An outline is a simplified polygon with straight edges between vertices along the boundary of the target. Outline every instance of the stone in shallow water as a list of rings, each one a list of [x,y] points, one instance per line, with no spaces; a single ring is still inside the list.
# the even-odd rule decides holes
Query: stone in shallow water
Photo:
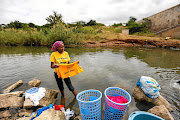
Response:
[[[18,87],[24,83],[22,82],[24,81],[20,80],[19,81],[10,86],[1,92],[4,93],[2,94],[8,93]]]
[[[29,80],[28,85],[33,87],[37,87],[41,84],[41,80],[35,79],[34,79],[30,81]]]
[[[160,95],[156,98],[154,99],[147,97],[143,91],[141,89],[141,87],[140,89],[137,85],[133,90],[133,94],[134,98],[140,101],[145,101],[153,103],[155,105],[159,106],[160,105],[164,105],[169,111],[173,111],[173,107],[171,105],[165,98]]]
[[[148,110],[147,112],[154,114],[160,117],[165,119],[166,120],[174,120],[174,119],[167,109],[164,105],[159,105],[161,106],[156,106]]]

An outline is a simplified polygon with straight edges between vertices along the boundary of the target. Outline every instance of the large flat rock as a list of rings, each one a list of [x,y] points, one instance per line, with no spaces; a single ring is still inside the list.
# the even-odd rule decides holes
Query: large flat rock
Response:
[[[13,108],[18,107],[22,107],[24,102],[24,97],[17,97],[19,96],[9,95],[10,94],[5,95],[1,94],[0,97],[0,108],[15,107]]]
[[[57,96],[59,92],[60,91],[56,90],[46,88],[45,96],[39,101],[39,105],[37,106],[47,106],[52,103],[55,103],[56,101]],[[24,108],[32,108],[30,107],[34,106],[34,104],[28,97],[26,100],[25,98],[24,104]]]
[[[33,111],[31,108],[31,110],[21,109],[19,110],[18,110],[20,118],[21,117],[25,117],[23,116],[27,117],[31,116],[31,115]]]
[[[44,111],[40,114],[41,115],[34,119],[35,120],[65,120],[65,115],[62,111],[58,111],[53,109],[49,109],[45,111]]]
[[[11,115],[9,110],[4,110],[6,111],[1,111],[0,114],[0,119],[10,117]]]

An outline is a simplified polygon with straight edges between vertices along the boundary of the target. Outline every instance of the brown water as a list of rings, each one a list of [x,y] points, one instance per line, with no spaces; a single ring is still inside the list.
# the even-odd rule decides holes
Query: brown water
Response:
[[[71,78],[71,81],[77,92],[89,89],[95,89],[99,90],[104,94],[105,88],[113,86],[118,86],[125,89],[132,95],[132,91],[137,81],[142,75],[149,76],[157,80],[160,85],[161,89],[160,93],[164,97],[171,103],[175,110],[172,114],[175,119],[180,119],[180,92],[178,84],[174,84],[180,79],[180,50],[159,49],[147,48],[118,48],[114,49],[106,48],[66,48],[66,51],[68,51],[72,61],[80,61],[79,65],[83,68],[84,72],[77,75]],[[26,89],[27,83],[31,80],[35,78],[40,79],[42,82],[41,86],[46,87],[52,89],[58,89],[58,88],[53,75],[53,69],[50,68],[50,61],[49,61],[51,53],[50,48],[44,47],[4,47],[0,46],[0,91],[9,85],[19,80],[23,80],[25,84],[16,90]],[[59,94],[56,104],[61,104],[62,101],[64,101],[67,108],[71,108],[76,112],[74,113],[79,113],[79,110],[77,102],[72,96],[72,94],[67,88],[65,84],[65,99],[61,99]],[[139,110],[147,110],[152,107],[150,104],[144,103],[140,103],[136,102],[132,96],[132,101],[130,104],[126,113],[127,116],[134,111]],[[104,96],[103,94],[102,101],[102,107],[104,103]],[[103,117],[103,111],[102,113],[102,119]]]

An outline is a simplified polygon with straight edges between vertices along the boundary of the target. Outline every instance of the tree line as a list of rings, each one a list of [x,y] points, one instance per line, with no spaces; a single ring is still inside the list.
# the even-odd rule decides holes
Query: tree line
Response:
[[[13,21],[15,22],[11,22],[8,24],[2,24],[0,25],[1,29],[4,28],[4,29],[9,28],[21,29],[25,29],[29,27],[33,28],[37,28],[39,30],[43,28],[51,28],[53,25],[58,24],[63,24],[68,27],[73,27],[88,26],[94,26],[96,25],[101,26],[105,26],[105,25],[101,23],[97,23],[95,20],[91,20],[88,22],[87,23],[83,21],[79,21],[72,24],[73,23],[69,23],[65,24],[62,19],[62,15],[57,13],[56,11],[53,11],[53,15],[48,15],[50,16],[46,18],[47,24],[40,26],[30,22],[31,23],[23,23],[17,20]]]
[[[70,28],[71,27],[78,27],[76,28],[87,26],[106,26],[102,23],[97,23],[96,20],[90,20],[90,21],[86,23],[85,21],[80,21],[72,23],[67,23],[67,24],[63,21],[62,17],[63,16],[55,11],[52,12],[54,13],[46,18],[47,24],[40,26],[30,22],[31,23],[23,23],[17,20],[13,21],[15,22],[11,22],[8,24],[1,24],[0,26],[0,30],[9,28],[20,29],[25,29],[23,30],[30,28],[36,28],[38,31],[45,28],[49,28],[53,27],[53,25],[57,24],[61,24],[65,25],[65,26]],[[149,19],[145,18],[142,20],[145,22],[141,23],[142,24],[135,22],[138,20],[134,17],[130,17],[128,21],[125,26],[128,28],[129,28],[130,34],[132,34],[138,32],[149,32],[149,28],[151,24],[151,21]],[[121,23],[114,23],[112,26],[114,27],[123,26],[123,24]]]

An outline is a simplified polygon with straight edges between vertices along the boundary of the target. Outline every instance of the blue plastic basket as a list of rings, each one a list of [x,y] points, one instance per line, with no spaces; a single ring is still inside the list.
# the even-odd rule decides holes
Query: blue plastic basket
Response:
[[[123,89],[122,89],[118,87],[110,87],[106,89],[104,93],[105,97],[105,111],[104,116],[105,120],[112,120],[119,119],[117,120],[121,119],[120,120],[123,118],[124,113],[125,113],[128,106],[131,101],[131,97],[129,93]],[[122,96],[128,100],[128,102],[123,104],[114,102],[110,100],[107,96],[107,95],[112,96]]]
[[[101,103],[102,93],[100,91],[92,89],[88,90],[86,90],[79,93],[78,94],[76,97],[76,98],[78,102],[81,115],[82,120],[101,120]]]
[[[164,120],[164,119],[160,117],[150,113],[143,111],[136,111],[132,113],[131,113],[128,119],[129,120]]]

